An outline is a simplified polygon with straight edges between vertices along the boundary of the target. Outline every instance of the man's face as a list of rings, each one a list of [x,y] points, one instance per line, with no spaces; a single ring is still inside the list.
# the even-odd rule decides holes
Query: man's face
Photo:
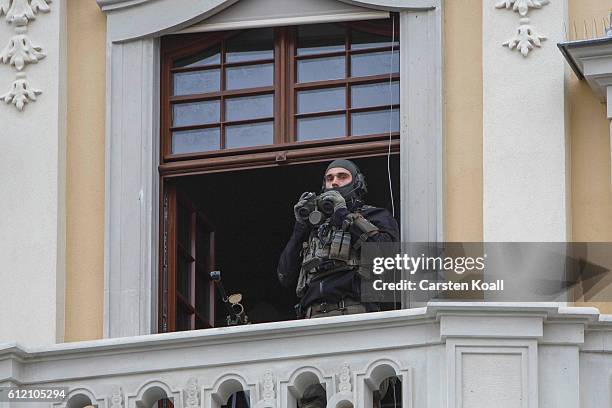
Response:
[[[339,167],[334,167],[326,171],[325,177],[325,185],[326,189],[336,188],[344,186],[352,182],[352,176],[350,172],[346,169]]]

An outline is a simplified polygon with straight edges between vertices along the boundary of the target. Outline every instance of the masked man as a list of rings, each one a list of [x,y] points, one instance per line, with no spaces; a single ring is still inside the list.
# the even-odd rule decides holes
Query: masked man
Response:
[[[339,159],[330,163],[325,172],[321,194],[317,196],[313,193],[304,193],[294,207],[296,221],[292,235],[281,255],[277,271],[278,277],[282,285],[288,288],[295,288],[300,301],[298,308],[298,318],[310,318],[359,313],[378,310],[375,305],[360,302],[361,278],[369,275],[365,267],[360,269],[360,247],[363,242],[396,242],[400,239],[397,222],[387,210],[365,205],[363,198],[367,191],[365,178],[356,165],[349,160]]]

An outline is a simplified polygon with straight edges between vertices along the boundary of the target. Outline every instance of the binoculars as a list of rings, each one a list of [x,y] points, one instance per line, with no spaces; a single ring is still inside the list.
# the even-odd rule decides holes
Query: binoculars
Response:
[[[312,192],[306,192],[300,197],[300,201],[305,201],[305,203],[300,206],[297,211],[298,216],[304,221],[308,221],[313,225],[318,225],[331,216],[334,212],[334,202],[329,198],[323,199]]]

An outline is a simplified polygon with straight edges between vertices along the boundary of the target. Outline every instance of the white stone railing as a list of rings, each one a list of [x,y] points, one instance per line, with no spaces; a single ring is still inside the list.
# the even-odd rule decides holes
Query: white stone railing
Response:
[[[89,404],[102,408],[151,407],[159,398],[171,398],[177,408],[219,408],[235,391],[248,390],[252,408],[295,408],[303,390],[312,383],[323,383],[327,391],[328,407],[372,407],[372,393],[387,376],[398,376],[401,380],[403,408],[441,407],[505,407],[603,408],[612,406],[612,316],[601,315],[594,308],[566,308],[551,304],[485,304],[447,303],[430,305],[426,308],[254,325],[63,344],[47,347],[26,349],[14,344],[0,346],[0,385],[29,385],[69,387],[69,399],[55,407],[79,408]]]

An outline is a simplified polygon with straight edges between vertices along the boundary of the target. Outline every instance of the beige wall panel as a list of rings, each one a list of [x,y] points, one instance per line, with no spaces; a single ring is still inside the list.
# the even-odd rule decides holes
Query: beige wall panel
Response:
[[[451,241],[483,241],[483,174],[482,137],[483,133],[482,80],[482,0],[445,1],[445,54],[445,68],[444,72],[445,90],[445,239]]]
[[[103,294],[104,214],[104,184],[105,80],[106,18],[97,5],[95,0],[68,0],[68,130],[67,153],[67,256],[65,341],[75,341],[102,338]]]
[[[610,130],[605,107],[593,94],[585,81],[579,81],[572,72],[568,80],[569,127],[571,148],[571,173],[572,241],[612,241],[612,186],[610,162]],[[571,39],[574,39],[574,22],[578,30],[578,36],[582,39],[585,21],[591,23],[586,25],[591,30],[593,18],[598,22],[607,17],[612,5],[612,0],[569,0],[569,23]],[[603,313],[612,313],[612,303],[588,304],[599,308]]]

